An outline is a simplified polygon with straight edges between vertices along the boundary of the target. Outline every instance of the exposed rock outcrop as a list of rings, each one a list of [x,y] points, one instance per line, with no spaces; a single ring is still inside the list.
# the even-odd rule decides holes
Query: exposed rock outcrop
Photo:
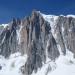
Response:
[[[6,27],[3,31],[0,36],[0,54],[6,57],[10,56],[9,55],[18,51],[22,53],[23,54],[27,54],[28,56],[27,63],[26,61],[24,68],[25,66],[24,71],[25,69],[24,73],[27,75],[30,75],[33,71],[37,72],[37,69],[42,67],[42,63],[46,63],[46,59],[47,60],[46,58],[50,58],[48,59],[54,60],[59,56],[59,52],[57,47],[56,42],[51,32],[51,29],[50,24],[46,21],[44,19],[39,12],[35,11],[33,11],[31,16],[27,17],[22,20],[19,19],[15,20],[17,19],[13,19],[13,20],[10,24],[10,25]]]
[[[66,51],[69,50],[74,53],[75,56],[75,31],[74,33],[75,29],[75,18],[71,17],[58,16],[60,17],[58,18],[55,30],[55,34],[57,35],[57,42],[60,46],[63,53],[66,54]]]
[[[59,55],[59,52],[57,47],[56,42],[53,36],[52,36],[50,24],[46,21],[44,20],[42,16],[38,12],[34,11],[33,13],[32,11],[32,16],[28,18],[27,16],[26,21],[24,24],[24,26],[25,26],[27,30],[26,31],[26,36],[28,41],[27,42],[28,47],[26,53],[27,51],[28,57],[28,59],[25,65],[25,73],[26,75],[30,75],[33,71],[33,69],[36,73],[37,71],[37,69],[42,67],[42,63],[44,62],[45,64],[47,55],[51,60],[55,60]],[[25,41],[24,43],[26,43]]]

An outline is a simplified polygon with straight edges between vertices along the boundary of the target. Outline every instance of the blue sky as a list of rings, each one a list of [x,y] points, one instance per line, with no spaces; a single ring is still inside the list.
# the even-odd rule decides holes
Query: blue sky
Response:
[[[58,15],[63,14],[64,15],[71,14],[75,14],[75,0],[0,0],[0,24],[3,23],[7,23],[11,21],[13,17],[14,17],[18,18],[16,17],[22,18],[27,15],[30,15],[33,9],[35,9],[41,11],[42,13],[49,14],[53,14]]]

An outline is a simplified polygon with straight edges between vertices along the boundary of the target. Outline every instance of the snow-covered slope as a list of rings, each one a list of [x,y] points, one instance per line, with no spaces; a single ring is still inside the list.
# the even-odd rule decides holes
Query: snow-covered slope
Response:
[[[68,52],[66,56],[60,55],[60,56],[55,62],[51,61],[46,62],[48,63],[43,64],[43,67],[42,68],[38,68],[40,69],[36,72],[38,73],[33,72],[32,75],[75,75],[75,59],[73,58],[73,54],[70,52]],[[0,75],[11,75],[9,74],[14,75],[22,75],[21,70],[20,72],[21,65],[22,67],[25,63],[27,59],[27,55],[21,56],[21,54],[19,53],[14,53],[16,54],[12,54],[8,59],[3,58],[5,57],[0,56],[0,67],[1,71],[0,69]],[[2,65],[2,69],[1,67]]]
[[[19,53],[15,53],[11,55],[10,56],[10,57],[6,59],[2,56],[0,56],[0,75],[22,75],[21,71],[20,70],[21,68],[25,63],[27,59],[27,55],[21,56],[21,54]]]

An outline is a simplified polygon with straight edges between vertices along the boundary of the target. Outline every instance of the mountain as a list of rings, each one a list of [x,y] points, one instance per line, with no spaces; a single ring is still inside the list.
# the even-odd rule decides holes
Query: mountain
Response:
[[[8,75],[12,74],[17,75],[41,75],[39,74],[46,75],[60,75],[62,72],[62,75],[74,75],[75,73],[74,71],[75,67],[75,33],[75,16],[73,15],[69,15],[65,16],[61,15],[57,16],[53,15],[46,15],[38,11],[33,11],[31,15],[32,16],[25,17],[25,18],[20,20],[19,18],[17,19],[13,18],[13,20],[9,23],[5,25],[3,23],[3,28],[0,29],[1,30],[0,37],[0,70],[0,75]],[[67,70],[71,70],[71,72],[67,72]],[[64,69],[66,70],[63,70]]]

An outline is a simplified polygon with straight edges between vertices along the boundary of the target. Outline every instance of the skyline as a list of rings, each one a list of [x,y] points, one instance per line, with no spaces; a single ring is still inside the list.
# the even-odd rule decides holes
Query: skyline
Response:
[[[31,15],[32,10],[37,9],[35,10],[40,11],[45,14],[59,15],[63,14],[62,15],[74,14],[75,16],[75,1],[73,0],[0,0],[0,24],[5,23],[7,23],[11,21],[13,17],[18,18],[19,17],[20,18],[24,18],[26,16]]]

